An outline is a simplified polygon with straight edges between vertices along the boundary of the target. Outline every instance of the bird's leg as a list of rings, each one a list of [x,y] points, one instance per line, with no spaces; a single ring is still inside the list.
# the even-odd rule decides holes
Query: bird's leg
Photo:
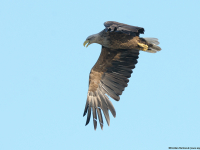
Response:
[[[146,45],[142,43],[138,43],[138,46],[142,48],[141,50],[145,51],[148,50],[148,45]]]

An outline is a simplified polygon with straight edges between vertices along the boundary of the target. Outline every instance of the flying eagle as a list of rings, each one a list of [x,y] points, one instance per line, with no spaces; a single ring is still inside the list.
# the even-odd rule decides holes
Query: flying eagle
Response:
[[[127,79],[131,77],[132,69],[134,69],[138,59],[139,51],[143,51],[147,52],[154,53],[162,49],[157,45],[159,44],[158,39],[154,38],[140,38],[139,35],[144,33],[144,28],[140,27],[132,26],[125,24],[112,21],[108,21],[104,23],[105,29],[100,32],[96,34],[90,35],[86,40],[83,45],[87,47],[93,43],[97,43],[102,45],[101,53],[96,63],[93,67],[90,72],[89,79],[89,86],[85,108],[83,116],[87,115],[86,125],[89,123],[91,115],[91,110],[92,108],[94,129],[96,130],[97,126],[97,113],[101,129],[103,129],[103,125],[102,110],[108,125],[110,124],[110,120],[108,110],[110,110],[113,116],[116,117],[116,112],[111,102],[108,97],[109,96],[118,102],[120,99],[119,95],[121,95],[124,90],[128,85],[129,79]]]

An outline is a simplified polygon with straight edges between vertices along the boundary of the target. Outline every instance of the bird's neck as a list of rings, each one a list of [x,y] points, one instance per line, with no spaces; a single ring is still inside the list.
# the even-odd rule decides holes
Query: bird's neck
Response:
[[[102,31],[96,34],[95,35],[95,43],[101,44],[102,46],[104,38],[103,37],[103,31]]]

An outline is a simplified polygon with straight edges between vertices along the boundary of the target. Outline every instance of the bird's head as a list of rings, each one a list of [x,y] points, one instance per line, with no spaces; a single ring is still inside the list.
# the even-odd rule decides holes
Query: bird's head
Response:
[[[87,47],[91,44],[93,43],[97,43],[98,35],[99,34],[95,34],[88,36],[84,43],[82,44]]]

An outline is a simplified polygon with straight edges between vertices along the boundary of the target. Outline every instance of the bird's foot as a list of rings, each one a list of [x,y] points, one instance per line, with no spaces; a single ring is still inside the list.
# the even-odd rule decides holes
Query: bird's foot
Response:
[[[148,45],[146,45],[142,43],[138,43],[138,46],[142,48],[141,50],[145,51],[148,50]]]

